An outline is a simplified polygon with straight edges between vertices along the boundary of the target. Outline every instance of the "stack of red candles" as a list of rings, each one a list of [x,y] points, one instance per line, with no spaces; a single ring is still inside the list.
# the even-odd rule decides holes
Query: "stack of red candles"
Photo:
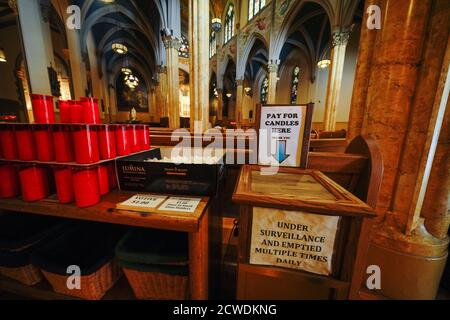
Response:
[[[114,159],[118,156],[123,156],[151,149],[148,126],[142,125],[101,125],[97,98],[83,98],[79,101],[59,101],[60,116],[61,124],[55,124],[55,117],[53,103],[53,97],[49,96],[32,94],[33,113],[36,124],[22,124],[0,123],[0,159],[9,160],[0,162],[0,198],[8,198],[15,197],[21,194],[25,201],[36,201],[46,198],[50,192],[49,182],[54,177],[58,199],[62,203],[70,203],[75,201],[79,207],[85,207],[93,205],[100,201],[100,197],[117,187],[117,183],[114,162],[100,163],[100,161]],[[49,170],[49,163],[54,163],[53,170]],[[28,163],[13,163],[17,160]]]

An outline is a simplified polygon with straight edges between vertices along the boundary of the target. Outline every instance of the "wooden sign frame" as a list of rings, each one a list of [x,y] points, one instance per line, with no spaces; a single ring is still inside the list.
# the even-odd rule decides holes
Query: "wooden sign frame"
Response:
[[[302,137],[301,141],[299,141],[300,153],[300,162],[299,167],[306,170],[307,164],[311,133],[312,121],[312,117],[313,113],[314,103],[311,103],[305,104],[263,104],[265,105],[257,104],[256,107],[256,127],[258,139],[258,148],[257,153],[259,159],[259,132],[261,125],[261,116],[262,108],[271,107],[271,108],[284,107],[304,107],[306,112],[305,115],[304,127],[300,128],[300,132],[299,137]]]

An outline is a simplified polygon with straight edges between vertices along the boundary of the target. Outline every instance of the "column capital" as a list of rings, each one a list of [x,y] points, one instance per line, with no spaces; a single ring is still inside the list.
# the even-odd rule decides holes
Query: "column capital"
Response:
[[[162,74],[166,74],[167,72],[167,66],[163,65],[157,65],[157,73]]]
[[[243,86],[244,80],[245,79],[236,79],[235,82],[236,80],[236,85],[239,86]]]
[[[337,31],[339,32],[334,32],[332,35],[332,45],[333,47],[347,44],[350,36],[350,31]]]
[[[267,66],[268,72],[271,73],[277,73],[278,71],[279,65],[276,63],[268,63]]]
[[[162,39],[165,47],[167,49],[175,48],[174,49],[178,50],[180,46],[180,40],[174,36],[168,36],[164,35]]]
[[[223,89],[221,88],[216,88],[217,93],[220,95],[223,93]]]

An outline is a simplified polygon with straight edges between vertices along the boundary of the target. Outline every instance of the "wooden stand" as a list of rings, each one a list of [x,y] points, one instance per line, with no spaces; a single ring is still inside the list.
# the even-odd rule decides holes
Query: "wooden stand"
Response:
[[[185,232],[189,233],[189,256],[190,298],[194,300],[208,300],[208,292],[209,262],[208,258],[209,244],[209,197],[202,197],[194,213],[187,213],[183,215],[166,211],[160,212],[142,213],[115,209],[117,203],[124,201],[132,196],[134,192],[113,191],[102,198],[101,202],[94,206],[81,209],[72,204],[61,204],[56,200],[47,199],[36,202],[25,202],[18,198],[0,200],[0,209],[19,212],[53,216],[67,218],[101,222],[141,227]],[[0,290],[5,289],[3,285],[6,280],[1,280],[0,285]],[[17,293],[17,286],[12,286]]]

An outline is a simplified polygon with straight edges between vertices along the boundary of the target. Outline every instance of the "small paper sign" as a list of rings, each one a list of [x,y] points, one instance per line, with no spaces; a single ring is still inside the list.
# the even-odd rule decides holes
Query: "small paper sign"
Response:
[[[157,210],[166,211],[187,212],[191,213],[195,212],[195,210],[199,204],[201,199],[199,198],[174,197],[171,197],[161,205]]]
[[[117,209],[134,210],[140,210],[145,211],[145,209],[154,209],[162,202],[168,197],[166,196],[158,195],[140,194],[136,194],[127,200],[117,205]]]

